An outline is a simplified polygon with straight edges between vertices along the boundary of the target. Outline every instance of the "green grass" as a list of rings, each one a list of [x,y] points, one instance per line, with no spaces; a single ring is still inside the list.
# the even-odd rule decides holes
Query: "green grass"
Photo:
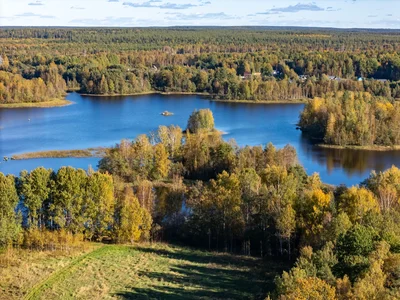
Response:
[[[276,263],[266,263],[257,258],[230,255],[206,252],[161,244],[146,244],[135,246],[105,245],[89,253],[70,260],[67,265],[63,265],[57,270],[37,283],[25,294],[27,299],[263,299],[268,291],[273,291],[273,279],[287,266]]]
[[[42,108],[57,107],[71,105],[73,102],[63,99],[55,99],[53,100],[41,102],[18,103],[12,103],[0,104],[0,108]]]

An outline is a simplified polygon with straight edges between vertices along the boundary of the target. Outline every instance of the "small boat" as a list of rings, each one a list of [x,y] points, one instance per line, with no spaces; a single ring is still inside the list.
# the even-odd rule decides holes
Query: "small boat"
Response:
[[[168,111],[165,111],[160,114],[163,116],[170,116],[175,115],[173,113]]]

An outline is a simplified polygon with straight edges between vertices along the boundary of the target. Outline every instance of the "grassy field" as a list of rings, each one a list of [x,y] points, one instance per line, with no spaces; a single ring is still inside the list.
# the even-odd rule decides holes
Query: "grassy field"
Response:
[[[51,274],[64,267],[69,266],[74,259],[83,255],[86,253],[90,253],[99,246],[95,244],[86,244],[84,248],[71,251],[44,251],[42,252],[22,250],[13,250],[10,254],[0,253],[0,299],[22,299],[32,288],[34,286],[42,281],[47,279]]]
[[[65,106],[73,104],[73,102],[63,99],[54,99],[54,100],[42,102],[19,103],[14,103],[0,104],[0,108],[45,108],[56,107]]]
[[[137,246],[95,245],[91,251],[83,251],[74,255],[41,254],[37,252],[32,253],[13,266],[1,269],[0,272],[7,273],[7,278],[0,273],[0,299],[6,299],[41,299],[263,299],[266,293],[273,290],[273,278],[282,272],[283,266],[277,263],[266,263],[256,258],[204,252],[178,247],[161,244],[146,244]]]

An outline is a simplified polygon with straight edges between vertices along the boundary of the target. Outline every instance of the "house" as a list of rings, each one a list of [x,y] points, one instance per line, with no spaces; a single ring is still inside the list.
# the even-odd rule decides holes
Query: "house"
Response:
[[[244,72],[244,76],[243,74],[244,79],[248,79],[246,80],[251,79],[252,73],[248,72]]]
[[[241,75],[241,79],[245,80],[249,80],[250,79],[254,76],[255,77],[261,77],[261,73],[259,72],[249,73],[251,72],[244,72],[244,74],[242,77]]]

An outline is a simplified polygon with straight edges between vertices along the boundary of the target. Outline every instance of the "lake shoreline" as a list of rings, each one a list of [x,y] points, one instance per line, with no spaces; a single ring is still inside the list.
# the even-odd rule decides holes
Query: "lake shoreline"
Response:
[[[64,99],[58,99],[54,100],[41,102],[34,102],[14,103],[0,104],[0,109],[4,108],[5,109],[26,108],[46,108],[61,107],[68,106],[74,104],[74,102]]]
[[[210,101],[226,103],[237,103],[241,104],[245,103],[252,104],[305,104],[307,100],[233,100],[215,99],[210,99]]]
[[[207,93],[186,92],[171,92],[151,91],[147,91],[149,92],[144,92],[125,94],[106,94],[108,95],[100,94],[95,94],[77,93],[80,95],[86,97],[97,97],[101,98],[108,97],[121,97],[134,96],[155,95],[178,95],[176,96],[183,95],[204,96],[212,96],[211,94]]]
[[[337,145],[321,144],[317,144],[316,146],[320,148],[330,149],[345,150],[353,150],[372,151],[377,151],[381,152],[390,151],[399,151],[400,149],[400,145],[390,146],[380,146],[376,145],[370,146],[350,146],[352,145],[344,146]]]
[[[144,92],[128,94],[116,94],[108,95],[92,94],[78,93],[82,96],[89,97],[97,97],[101,98],[108,97],[123,97],[132,96],[155,95],[167,95],[171,96],[175,95],[180,96],[180,95],[195,96],[203,96],[207,97],[207,100],[216,102],[235,103],[263,104],[302,104],[306,103],[309,99],[295,100],[254,100],[232,99],[230,100],[226,99],[222,99],[212,98],[218,95],[208,93],[194,92],[171,92],[151,91],[147,91],[149,92]]]
[[[100,158],[104,157],[106,152],[107,148],[103,147],[98,147],[94,148],[83,149],[67,150],[57,150],[41,151],[31,152],[20,154],[12,155],[10,159],[13,160],[27,160],[31,159],[50,158],[85,158],[96,157]]]
[[[232,100],[224,99],[220,99],[212,98],[217,96],[209,93],[191,92],[170,92],[152,91],[136,93],[126,94],[113,94],[109,95],[91,94],[80,93],[76,91],[69,91],[72,92],[76,92],[80,95],[86,97],[96,97],[100,98],[111,97],[111,98],[116,97],[142,96],[149,95],[180,96],[184,95],[191,96],[202,96],[207,97],[207,100],[215,102],[228,103],[235,103],[258,104],[302,104],[306,103],[307,99],[299,100],[244,100],[238,99]],[[19,108],[45,108],[62,107],[74,104],[75,103],[66,99],[57,99],[55,100],[40,102],[34,102],[12,103],[0,104],[0,108],[8,109]]]

